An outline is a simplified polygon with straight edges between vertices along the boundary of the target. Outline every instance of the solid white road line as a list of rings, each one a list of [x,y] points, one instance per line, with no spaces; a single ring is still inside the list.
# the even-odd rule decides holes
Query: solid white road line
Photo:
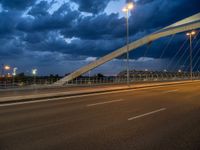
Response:
[[[102,102],[90,104],[87,105],[87,107],[93,107],[91,106],[101,105],[105,104],[119,102],[124,100],[122,99],[117,99],[119,100],[115,100]]]
[[[129,121],[140,118],[150,115],[160,112],[166,110],[166,108],[163,108],[153,111],[143,114],[139,115],[134,117],[128,118],[128,122]]]
[[[171,93],[179,91],[177,88],[176,90],[173,90],[165,91],[162,93]]]

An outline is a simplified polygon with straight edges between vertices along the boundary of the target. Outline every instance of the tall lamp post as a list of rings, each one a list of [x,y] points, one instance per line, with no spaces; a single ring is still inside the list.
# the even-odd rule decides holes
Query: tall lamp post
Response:
[[[127,3],[129,4],[125,4],[127,5],[121,10],[126,13],[126,30],[127,28],[126,32],[127,32],[126,39],[127,41],[126,40],[127,44],[126,42],[127,46],[127,83],[129,86],[130,82],[130,78],[129,63],[129,15],[130,9],[131,11],[134,7],[133,3]]]
[[[32,69],[32,74],[34,78],[34,86],[36,83],[36,81],[37,69]]]
[[[6,77],[8,76],[4,75],[4,71],[8,71],[12,68],[8,65],[3,65],[2,76],[4,77],[5,85],[6,88],[7,84],[7,78]],[[9,76],[9,73],[8,74]]]
[[[197,33],[194,31],[190,31],[192,32],[189,32],[185,35],[189,36],[190,44],[190,78],[192,81],[193,77],[193,59],[192,56],[193,58],[192,53],[193,53],[192,50],[193,52],[192,47],[192,37]]]
[[[17,74],[17,69],[19,69],[15,67],[14,69],[13,67],[13,74],[12,72],[13,78],[13,88],[15,83],[15,78]]]
[[[3,66],[3,77],[4,75],[4,71],[8,71],[12,68],[8,65],[4,65],[6,66]],[[5,76],[6,78],[6,75]]]

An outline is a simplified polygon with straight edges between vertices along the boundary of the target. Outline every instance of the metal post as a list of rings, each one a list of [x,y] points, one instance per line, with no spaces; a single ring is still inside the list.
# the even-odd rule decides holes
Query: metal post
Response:
[[[127,11],[126,14],[126,20],[127,24],[126,22],[127,26],[127,83],[129,86],[130,82],[130,78],[129,65],[129,11]]]
[[[190,34],[189,38],[190,36],[190,78],[192,81],[193,77],[193,69],[192,64],[193,66],[192,55],[192,34]]]
[[[15,76],[13,75],[12,85],[14,88],[15,82]]]
[[[36,85],[36,75],[34,75],[34,85]]]

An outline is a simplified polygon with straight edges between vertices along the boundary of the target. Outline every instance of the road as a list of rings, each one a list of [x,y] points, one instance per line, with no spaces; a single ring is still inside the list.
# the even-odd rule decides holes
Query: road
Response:
[[[62,99],[43,102],[20,104],[0,105],[0,150],[58,150],[62,149],[67,150],[151,150],[200,150],[200,82],[178,85],[141,89],[104,93],[66,98]]]

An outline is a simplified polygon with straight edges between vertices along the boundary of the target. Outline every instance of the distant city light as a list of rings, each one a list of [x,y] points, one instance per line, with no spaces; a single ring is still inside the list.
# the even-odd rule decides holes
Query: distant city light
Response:
[[[12,68],[8,65],[5,65],[4,68],[6,70],[10,70]]]
[[[7,77],[11,77],[10,72],[9,74],[8,72]]]
[[[17,73],[16,72],[18,68],[14,67],[16,68],[13,68],[13,74],[11,75],[16,76]]]
[[[32,74],[35,75],[37,74],[37,69],[32,69]]]

